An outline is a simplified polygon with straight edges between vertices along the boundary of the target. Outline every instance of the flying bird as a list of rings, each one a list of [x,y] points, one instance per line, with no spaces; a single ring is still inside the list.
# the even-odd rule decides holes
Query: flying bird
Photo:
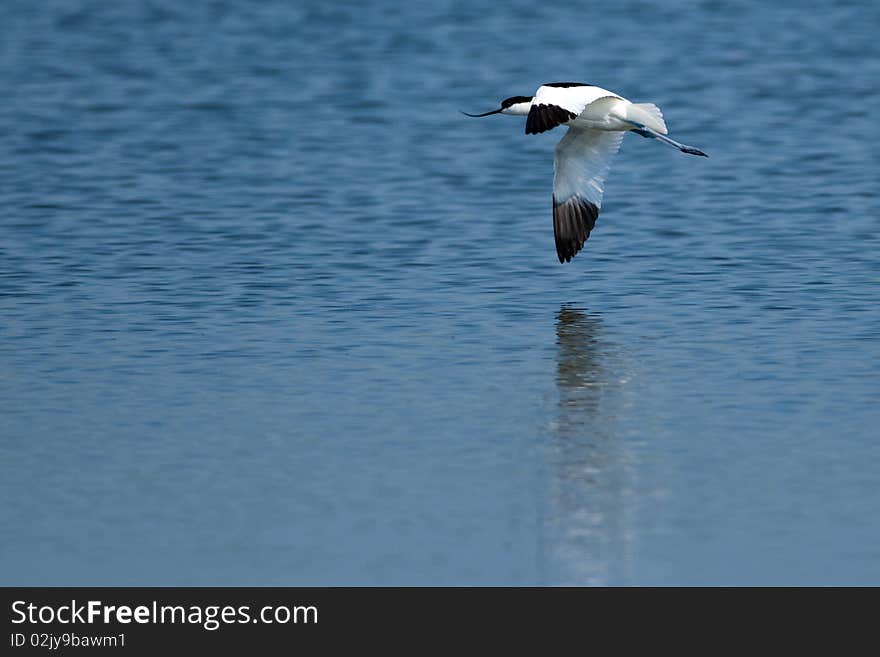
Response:
[[[482,117],[497,114],[526,116],[525,134],[542,133],[560,126],[568,126],[568,130],[555,148],[553,194],[553,220],[556,249],[560,263],[568,262],[580,251],[595,225],[601,206],[604,180],[609,170],[611,158],[616,154],[625,133],[630,131],[643,137],[658,140],[687,154],[709,157],[700,150],[680,143],[670,138],[660,109],[652,103],[633,103],[620,95],[593,85],[571,82],[558,82],[541,85],[533,97],[515,96],[503,100],[499,109],[479,114],[462,113],[472,117]]]

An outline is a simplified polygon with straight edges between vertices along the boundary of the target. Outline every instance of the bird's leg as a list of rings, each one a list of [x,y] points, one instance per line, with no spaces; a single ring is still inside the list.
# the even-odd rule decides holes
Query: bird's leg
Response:
[[[625,120],[635,127],[631,131],[643,137],[656,139],[679,150],[683,153],[706,157],[709,156],[700,150],[680,143],[647,127],[643,124],[637,122]]]

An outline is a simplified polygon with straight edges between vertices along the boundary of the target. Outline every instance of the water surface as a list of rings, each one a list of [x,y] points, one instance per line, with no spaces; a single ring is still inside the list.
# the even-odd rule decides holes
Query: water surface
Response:
[[[880,584],[880,208],[875,118],[880,74],[880,10],[874,2],[829,2],[806,12],[796,4],[625,1],[598,9],[528,2],[336,3],[7,2],[0,26],[0,469],[0,575],[4,584],[206,585],[459,584]],[[554,133],[527,138],[517,117],[464,118],[457,110],[486,111],[507,95],[531,94],[540,82],[570,79],[593,83],[663,107],[672,135],[711,154],[695,159],[630,134],[613,166],[599,223],[584,251],[564,267],[555,260],[550,207]]]

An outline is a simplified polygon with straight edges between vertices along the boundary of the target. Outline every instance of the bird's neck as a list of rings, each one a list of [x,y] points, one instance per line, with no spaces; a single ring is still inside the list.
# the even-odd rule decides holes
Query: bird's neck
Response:
[[[531,101],[528,102],[516,103],[507,108],[502,111],[502,113],[510,115],[514,115],[523,116],[528,115],[531,104]]]

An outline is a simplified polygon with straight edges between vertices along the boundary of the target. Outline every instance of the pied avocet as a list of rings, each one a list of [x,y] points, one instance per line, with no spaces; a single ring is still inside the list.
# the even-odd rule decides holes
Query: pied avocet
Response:
[[[562,125],[570,128],[555,148],[553,195],[553,219],[556,248],[560,262],[568,262],[580,251],[594,226],[601,206],[604,179],[608,172],[612,156],[617,153],[625,132],[630,131],[644,137],[658,140],[688,154],[708,157],[702,151],[675,141],[667,136],[667,129],[660,109],[652,103],[633,103],[617,94],[593,85],[569,82],[543,84],[532,97],[516,96],[503,100],[499,109],[481,114],[464,114],[475,117],[503,114],[527,116],[525,134],[538,134]]]

